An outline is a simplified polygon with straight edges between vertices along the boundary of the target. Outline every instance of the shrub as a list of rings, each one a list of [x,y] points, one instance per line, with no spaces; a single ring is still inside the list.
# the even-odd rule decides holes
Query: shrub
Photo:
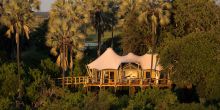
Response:
[[[118,98],[114,95],[106,91],[101,91],[97,94],[95,94],[89,93],[88,95],[85,99],[85,106],[84,104],[85,108],[83,109],[88,110],[104,110],[117,109],[118,105],[119,105]]]
[[[17,73],[16,75],[17,71],[17,65],[15,63],[11,63],[7,64],[8,63],[4,64],[0,67],[0,85],[1,89],[0,90],[0,94],[5,97],[11,97],[15,96],[18,91],[19,87],[18,89],[19,79]],[[22,70],[21,71],[22,73]]]
[[[136,110],[155,109],[158,110],[156,109],[163,110],[168,109],[169,106],[175,104],[177,101],[177,97],[169,90],[150,89],[145,90],[147,91],[137,93],[135,96],[133,96],[129,102],[129,104],[127,108],[126,109],[131,110],[135,109]]]
[[[59,67],[55,64],[57,63],[52,62],[50,58],[48,58],[43,60],[42,59],[40,67],[42,71],[45,71],[43,72],[49,75],[54,78],[57,78],[59,75],[59,71],[60,73]]]

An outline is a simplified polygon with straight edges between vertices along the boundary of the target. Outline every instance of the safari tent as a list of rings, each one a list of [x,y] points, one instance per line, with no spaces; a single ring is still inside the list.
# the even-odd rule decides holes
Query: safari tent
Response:
[[[145,81],[145,83],[149,83],[149,81],[154,84],[158,84],[159,82],[161,72],[162,68],[159,64],[159,59],[157,58],[157,54],[153,54],[153,64],[152,73],[150,72],[151,68],[151,54],[147,54],[140,56],[138,56],[132,53],[126,54],[128,55],[122,56],[118,55],[112,48],[108,48],[104,53],[95,60],[87,65],[87,68],[91,83],[95,83],[113,85],[123,84],[127,84],[129,80],[140,82],[140,80]]]

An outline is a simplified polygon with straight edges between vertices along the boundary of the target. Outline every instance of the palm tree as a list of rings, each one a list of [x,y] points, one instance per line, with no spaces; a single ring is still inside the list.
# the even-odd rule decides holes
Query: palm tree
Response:
[[[17,66],[19,78],[20,79],[20,52],[19,48],[20,44],[20,36],[25,36],[28,40],[29,38],[30,29],[35,26],[33,26],[34,20],[35,22],[34,11],[32,10],[39,10],[40,1],[38,0],[9,0],[11,1],[4,0],[2,2],[2,8],[1,23],[7,27],[8,29],[6,33],[7,37],[9,38],[14,37],[15,41],[16,41],[17,53]],[[22,90],[19,90],[19,98],[21,95],[21,91]],[[19,88],[21,89],[21,80],[20,80]]]
[[[146,24],[151,26],[152,35],[151,48],[151,54],[152,52],[151,59],[151,67],[150,74],[152,74],[153,62],[153,57],[155,50],[157,42],[158,37],[158,28],[163,27],[164,27],[170,23],[170,12],[171,6],[170,2],[168,2],[161,0],[141,0],[137,2],[139,13],[140,11],[139,18],[140,22],[146,23]]]
[[[138,19],[141,23],[145,23],[146,25],[150,27],[152,36],[150,40],[152,41],[146,41],[151,44],[149,44],[151,49],[150,49],[152,54],[151,57],[151,67],[150,74],[152,74],[153,62],[153,55],[155,51],[157,40],[158,28],[163,27],[165,27],[170,21],[170,14],[171,4],[168,2],[161,0],[123,0],[120,5],[120,9],[118,15],[120,19],[120,23],[118,24],[123,24],[127,17],[133,14],[139,14]]]
[[[46,38],[47,40],[46,42],[47,46],[51,47],[51,54],[58,57],[57,58],[57,65],[61,67],[62,71],[63,80],[62,85],[64,88],[64,82],[65,72],[68,68],[68,65],[70,69],[72,72],[73,64],[73,58],[76,53],[76,58],[80,58],[82,55],[82,48],[84,48],[84,43],[83,41],[85,37],[84,33],[83,35],[82,25],[84,22],[82,15],[79,13],[83,10],[79,7],[79,3],[76,1],[67,1],[59,0],[54,3],[50,12],[49,25],[48,24],[49,30],[49,31]]]
[[[111,18],[111,24],[110,22],[111,26],[112,36],[111,41],[112,39],[111,43],[111,47],[113,48],[114,40],[113,42],[114,38],[114,26],[116,26],[117,22],[117,13],[119,9],[119,2],[116,0],[112,0],[109,2],[110,12],[108,13],[109,15],[110,20]]]
[[[109,12],[111,9],[109,6],[110,0],[83,0],[85,9],[88,9],[84,11],[86,12],[85,13],[87,17],[86,17],[92,26],[96,31],[97,36],[98,40],[98,47],[97,52],[98,56],[100,55],[101,43],[101,39],[104,34],[105,31],[111,29],[112,20],[111,19],[109,16]]]
[[[135,12],[137,8],[136,9],[137,5],[136,6],[137,2],[136,4],[137,1],[135,0],[123,0],[119,2],[119,9],[117,14],[119,21],[119,22],[118,26],[121,27],[122,27],[122,26],[124,23],[127,17],[133,14],[135,13],[133,12]]]

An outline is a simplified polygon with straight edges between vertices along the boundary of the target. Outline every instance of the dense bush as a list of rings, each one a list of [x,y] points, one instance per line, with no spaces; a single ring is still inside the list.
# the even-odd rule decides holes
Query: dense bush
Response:
[[[177,103],[179,104],[175,104],[175,105],[170,107],[169,109],[172,110],[218,110],[218,108],[214,106],[206,106],[199,103],[188,103],[190,104],[184,103],[183,104]]]
[[[50,58],[46,58],[48,59],[41,60],[40,68],[45,74],[49,75],[54,78],[60,77],[59,76],[59,74],[60,70],[58,66],[57,67],[56,63],[54,63]]]
[[[167,40],[165,43],[166,46],[161,50],[161,58],[160,62],[162,63],[164,68],[169,69],[169,71],[172,71],[171,76],[172,81],[179,86],[183,87],[184,86],[190,87],[190,85],[192,85],[196,86],[197,92],[199,94],[200,98],[205,98],[208,100],[220,100],[220,67],[219,53],[220,47],[219,33],[218,31],[216,32],[207,32],[193,33],[180,39]]]
[[[0,95],[6,97],[11,97],[15,96],[18,90],[18,87],[19,81],[17,73],[16,75],[17,71],[17,67],[15,63],[11,63],[9,64],[4,64],[1,66],[0,67],[0,87],[1,87],[0,91]]]
[[[11,99],[3,97],[0,97],[0,106],[1,110],[6,110],[13,109],[15,105],[14,104],[14,103]]]
[[[55,86],[53,81],[48,74],[46,74],[44,70],[40,69],[30,69],[26,71],[22,70],[22,76],[27,76],[22,78],[24,84],[23,86],[24,88],[22,101],[23,105],[23,109],[32,110],[30,109],[51,110],[57,109],[62,110],[62,109],[87,110],[119,110],[124,109],[131,110],[136,109],[134,110],[152,109],[161,110],[174,109],[172,110],[180,109],[180,110],[185,108],[194,110],[199,109],[203,110],[207,109],[211,109],[215,110],[219,107],[218,103],[211,105],[207,103],[190,103],[188,104],[180,103],[176,96],[174,92],[169,89],[147,89],[143,92],[139,92],[133,95],[129,96],[125,94],[124,95],[120,94],[117,96],[107,90],[103,91],[83,93],[82,91],[75,92],[71,92],[68,88],[65,89]],[[1,109],[6,110],[15,109],[16,105],[16,100],[18,92],[18,78],[16,72],[16,63],[8,63],[0,66],[0,85],[2,89],[0,91],[0,105]]]
[[[152,45],[151,41],[152,35],[151,37],[151,33],[150,29],[152,29],[144,23],[142,23],[138,22],[138,16],[137,12],[133,12],[127,17],[124,24],[123,23],[122,31],[121,46],[123,50],[123,53],[126,54],[130,52],[132,52],[138,55],[142,55],[146,53],[151,45]]]
[[[47,32],[49,28],[53,29],[54,24],[48,27],[48,20],[39,19],[34,26],[40,25],[34,32],[30,33],[31,38],[28,42],[21,37],[20,47],[21,55],[20,72],[18,75],[16,63],[10,63],[10,61],[15,59],[16,55],[16,43],[15,38],[11,40],[3,36],[8,28],[2,25],[6,23],[1,20],[0,29],[0,110],[13,110],[17,109],[38,110],[100,110],[144,110],[148,109],[165,110],[215,110],[220,109],[220,27],[220,7],[213,2],[215,0],[171,0],[173,5],[170,22],[171,25],[164,27],[158,27],[158,32],[157,47],[160,47],[160,61],[165,71],[170,72],[172,81],[177,86],[173,89],[160,89],[154,88],[139,92],[135,94],[135,91],[130,91],[133,95],[127,95],[124,91],[120,94],[108,92],[108,90],[96,92],[87,92],[83,91],[83,85],[73,88],[60,88],[54,84],[54,78],[61,77],[60,69],[54,62],[53,57],[49,56],[49,50],[45,44]],[[130,15],[125,18],[125,21],[121,29],[116,28],[120,36],[114,37],[114,49],[117,53],[121,53],[120,45],[124,53],[132,52],[138,55],[144,54],[149,50],[152,45],[151,24],[145,24],[138,22],[138,16],[141,11],[131,11]],[[67,70],[75,76],[82,75],[87,72],[84,66],[97,58],[96,49],[87,48],[84,52],[85,57],[81,60],[75,60],[74,69]],[[103,43],[103,51],[112,44],[111,38]],[[0,20],[2,16],[3,0],[0,0]],[[19,101],[21,104],[21,108],[17,107]],[[13,10],[11,10],[8,14],[13,14]],[[21,98],[18,98],[20,92]],[[5,1],[5,4],[10,3]],[[149,16],[144,17],[149,18]]]
[[[118,103],[119,105],[118,98],[116,96],[106,91],[101,91],[97,94],[93,94],[93,93],[88,94],[86,98],[85,99],[85,108],[83,109],[90,110],[102,110],[117,109]]]
[[[172,32],[178,37],[182,37],[189,34],[189,33],[196,32],[202,32],[207,31],[211,29],[216,25],[220,25],[219,19],[220,15],[220,7],[218,6],[213,2],[215,0],[174,0],[173,4],[174,10],[173,9],[174,15],[174,28]]]
[[[169,107],[177,102],[177,97],[169,90],[150,89],[145,90],[147,91],[137,93],[136,95],[129,100],[129,104],[127,108],[129,110],[144,110],[148,109],[165,110],[169,108]]]
[[[74,93],[69,92],[68,90],[64,91],[63,90],[59,90],[58,93],[55,94],[56,99],[52,100],[50,100],[43,106],[39,108],[47,110],[61,109],[59,110],[63,109],[67,110],[71,109],[78,110],[102,110],[117,109],[118,104],[118,98],[112,94],[108,92],[104,91],[100,91],[100,93],[99,94],[93,93],[84,94],[80,92]]]

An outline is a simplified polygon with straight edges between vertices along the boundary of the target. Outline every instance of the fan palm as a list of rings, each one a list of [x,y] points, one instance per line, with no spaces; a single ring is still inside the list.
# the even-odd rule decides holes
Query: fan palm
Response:
[[[110,0],[82,0],[84,4],[84,8],[88,10],[85,10],[85,13],[86,17],[92,26],[96,31],[96,32],[98,39],[98,49],[97,54],[100,55],[101,43],[101,39],[105,31],[111,29],[112,20],[110,16],[109,17],[110,10],[111,12],[110,2],[113,2]]]
[[[79,12],[83,11],[78,7],[80,2],[76,1],[67,1],[59,0],[54,3],[50,12],[49,25],[49,31],[46,38],[47,40],[46,42],[47,46],[51,47],[51,54],[55,56],[57,56],[57,65],[61,67],[62,71],[63,79],[65,76],[65,72],[68,68],[69,66],[70,70],[72,70],[73,64],[73,55],[77,54],[76,55],[76,59],[82,57],[82,48],[84,48],[84,44],[83,41],[85,37],[84,33],[83,35],[83,30],[82,25],[84,22],[82,15]],[[64,81],[62,84],[63,84],[64,87]]]
[[[119,10],[117,14],[119,21],[119,22],[118,26],[121,27],[124,23],[127,17],[131,15],[131,14],[135,14],[133,13],[135,12],[137,8],[135,7],[137,7],[136,2],[136,0],[121,0],[123,1],[119,1]]]
[[[34,10],[38,10],[39,8],[40,3],[39,0],[2,0],[1,6],[2,8],[1,23],[7,27],[8,29],[6,33],[7,37],[10,38],[14,37],[15,41],[16,41],[17,51],[17,66],[19,78],[20,80],[20,52],[19,48],[20,44],[20,36],[25,36],[28,40],[29,38],[29,34],[31,30],[30,29],[35,26],[33,24],[35,20],[33,9]],[[20,97],[20,93],[19,91],[19,95]],[[20,86],[22,85],[20,84],[19,84]]]
[[[140,0],[137,2],[139,13],[140,11],[139,17],[139,21],[151,26],[152,35],[151,48],[151,54],[152,52],[151,61],[151,68],[150,72],[152,75],[153,61],[153,55],[155,51],[157,40],[158,28],[160,27],[164,27],[170,23],[170,12],[171,6],[170,2],[167,2],[163,0]]]
[[[109,3],[110,10],[109,17],[111,20],[111,24],[110,22],[111,26],[112,35],[111,44],[112,49],[113,47],[114,41],[113,43],[114,37],[114,27],[117,23],[117,15],[119,8],[119,1],[117,0],[111,0]]]
[[[151,68],[150,72],[152,75],[153,61],[153,56],[155,49],[157,39],[158,29],[160,27],[164,27],[169,24],[170,20],[170,13],[171,5],[170,3],[163,0],[122,0],[120,4],[120,10],[118,14],[118,15],[121,20],[120,19],[120,24],[123,24],[126,19],[126,17],[130,16],[130,14],[138,14],[138,20],[142,23],[144,23],[150,27],[152,27],[148,29],[151,29],[151,35],[152,35],[151,39],[148,39],[152,41],[146,41],[149,42],[151,46],[150,45],[152,55],[151,60]]]

